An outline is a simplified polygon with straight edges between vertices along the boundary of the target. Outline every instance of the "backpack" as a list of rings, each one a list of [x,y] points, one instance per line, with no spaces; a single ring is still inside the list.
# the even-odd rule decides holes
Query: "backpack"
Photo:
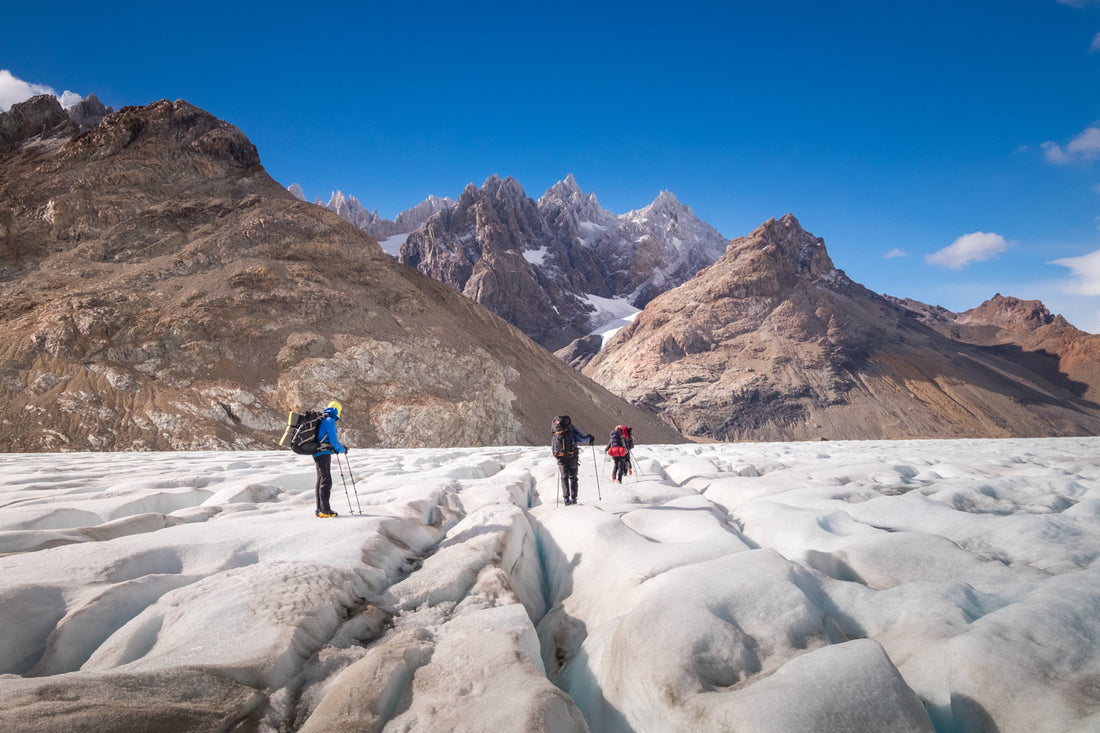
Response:
[[[552,423],[551,451],[554,457],[560,460],[577,454],[577,448],[570,416],[557,416]]]
[[[288,445],[295,453],[303,455],[312,455],[321,449],[321,445],[318,439],[319,426],[324,417],[322,412],[310,410],[304,413],[290,412],[287,427],[279,443],[281,445]]]
[[[626,455],[627,450],[623,436],[622,426],[614,428],[610,433],[608,452],[612,457],[622,457]]]
[[[634,449],[634,442],[632,436],[632,430],[629,426],[623,425],[619,425],[616,429],[621,432],[623,444],[628,451]]]

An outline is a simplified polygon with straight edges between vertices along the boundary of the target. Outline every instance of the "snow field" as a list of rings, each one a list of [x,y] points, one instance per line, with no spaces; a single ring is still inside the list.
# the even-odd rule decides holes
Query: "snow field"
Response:
[[[582,455],[580,505],[557,504],[557,471],[545,448],[351,451],[354,486],[334,470],[336,520],[313,518],[312,461],[287,452],[0,455],[0,668],[0,720],[24,732],[180,722],[176,730],[439,730],[656,731],[745,730],[1084,731],[1100,728],[1100,570],[1100,438],[1034,440],[638,446],[635,473],[622,484],[610,483],[610,461]]]

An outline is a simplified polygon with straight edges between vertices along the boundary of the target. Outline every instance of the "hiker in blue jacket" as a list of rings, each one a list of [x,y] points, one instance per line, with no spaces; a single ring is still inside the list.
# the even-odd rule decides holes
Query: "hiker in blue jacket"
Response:
[[[339,402],[333,401],[324,409],[324,416],[318,429],[318,440],[320,444],[320,450],[313,455],[317,470],[316,497],[316,517],[334,517],[338,515],[330,507],[330,495],[332,486],[331,467],[331,461],[333,453],[347,453],[347,448],[341,444],[337,437],[336,422],[340,417],[342,408]]]

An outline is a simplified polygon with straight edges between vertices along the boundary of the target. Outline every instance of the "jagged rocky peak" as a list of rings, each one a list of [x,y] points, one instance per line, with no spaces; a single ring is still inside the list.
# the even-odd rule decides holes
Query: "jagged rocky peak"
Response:
[[[114,112],[114,108],[105,106],[94,93],[69,108],[68,113],[70,117],[80,130],[86,130],[90,129],[99,123],[108,115]]]
[[[988,324],[1011,331],[1027,331],[1046,325],[1070,325],[1060,315],[1054,316],[1040,300],[1023,300],[1013,297],[1006,297],[999,293],[977,307],[958,315],[958,322],[968,324]]]
[[[394,221],[397,231],[393,233],[406,234],[421,226],[430,218],[454,203],[449,197],[440,197],[430,194],[425,200],[415,206],[400,213]]]
[[[377,211],[368,211],[355,196],[347,196],[340,190],[332,192],[326,207],[339,215],[345,220],[375,236],[377,236],[373,230],[381,220]]]
[[[631,213],[641,216],[650,216],[675,215],[683,211],[691,212],[690,208],[681,203],[673,193],[667,190],[662,190],[654,201],[648,206],[638,211]]]
[[[0,150],[11,150],[22,142],[38,136],[48,137],[71,136],[76,130],[76,126],[54,95],[39,95],[23,102],[12,105],[8,112],[0,114]]]
[[[586,246],[592,246],[601,235],[618,225],[618,217],[601,207],[595,193],[584,194],[573,175],[569,174],[566,179],[549,188],[537,202],[538,208],[559,241],[567,248],[576,243]]]
[[[502,179],[496,173],[487,179],[481,189],[496,200],[508,200],[527,199],[527,195],[521,184],[514,178],[510,175]]]
[[[732,240],[722,260],[736,261],[738,270],[750,280],[774,282],[776,286],[792,287],[796,282],[806,279],[810,280],[844,278],[843,274],[835,268],[827,252],[824,240],[805,231],[793,214],[789,213],[780,219],[769,219],[747,236]]]
[[[369,210],[355,197],[338,190],[333,191],[327,203],[318,198],[315,203],[336,213],[345,220],[363,230],[378,240],[382,240],[396,235],[407,234],[424,225],[429,218],[453,203],[450,199],[431,195],[419,204],[402,212],[393,220],[383,218],[377,210]],[[306,200],[299,184],[295,183],[287,188],[299,200]]]
[[[568,209],[580,221],[595,222],[615,216],[601,207],[595,193],[584,194],[572,173],[562,180],[549,188],[538,201],[539,208],[545,211],[558,208]]]

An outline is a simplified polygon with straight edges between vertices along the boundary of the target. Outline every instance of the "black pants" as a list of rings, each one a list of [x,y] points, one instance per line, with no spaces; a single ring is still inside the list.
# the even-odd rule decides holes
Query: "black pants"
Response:
[[[628,454],[623,456],[613,456],[614,465],[612,479],[621,482],[623,478],[628,472],[630,459]]]
[[[566,504],[576,502],[578,490],[578,479],[579,459],[575,456],[571,458],[559,460],[559,473],[562,492]]]
[[[317,480],[315,489],[316,497],[316,512],[333,513],[330,506],[330,495],[332,486],[331,467],[332,454],[316,455],[314,457],[317,473]]]

